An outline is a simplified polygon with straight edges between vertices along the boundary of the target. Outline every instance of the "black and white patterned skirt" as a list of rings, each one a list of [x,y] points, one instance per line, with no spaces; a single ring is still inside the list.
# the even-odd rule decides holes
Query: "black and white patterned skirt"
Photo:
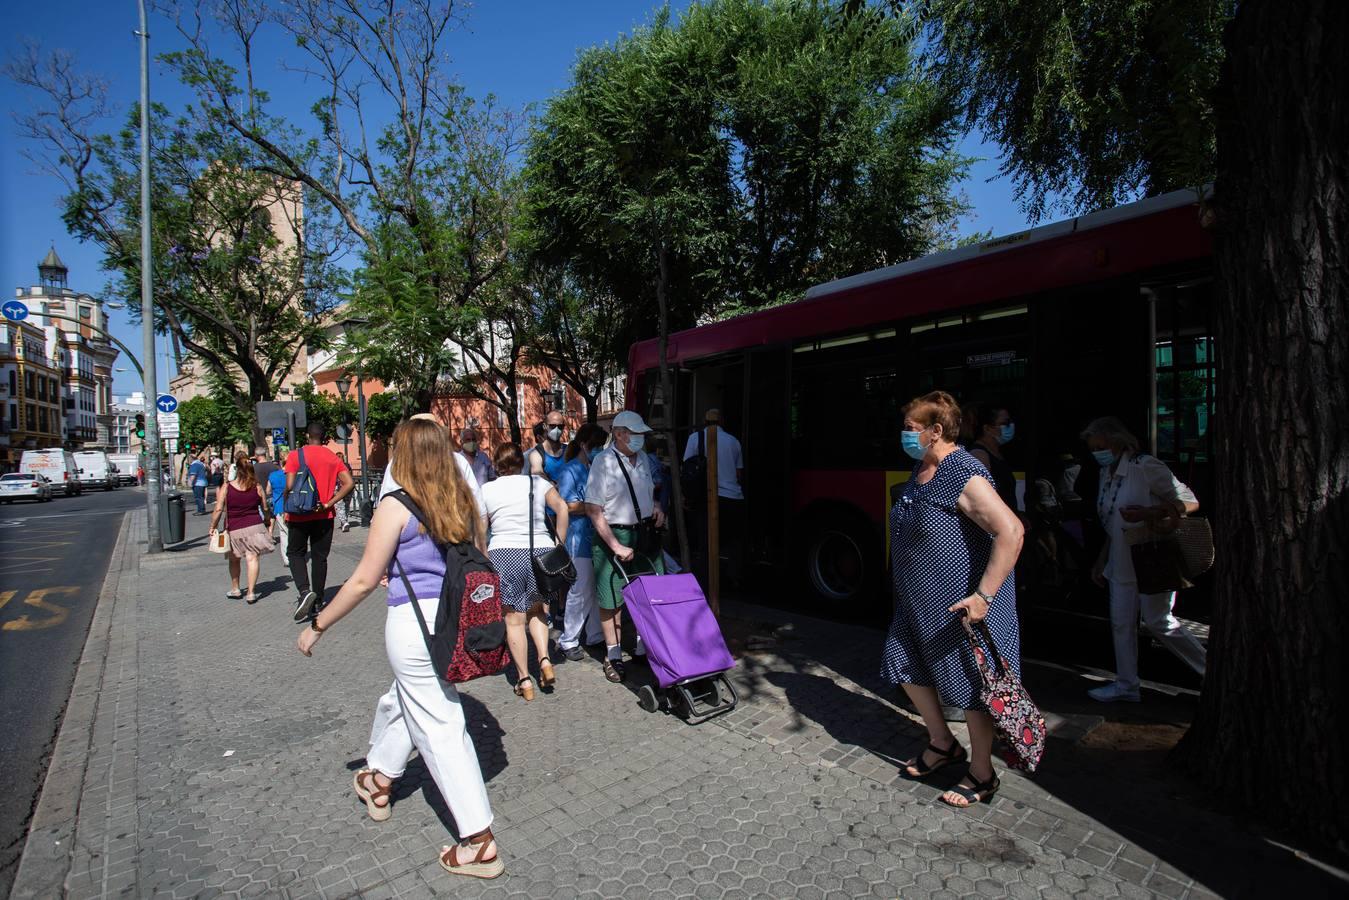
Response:
[[[502,603],[505,608],[522,613],[526,612],[536,603],[547,603],[547,599],[538,592],[528,548],[498,548],[489,550],[489,559],[500,577]],[[535,547],[535,556],[546,554],[548,548]]]

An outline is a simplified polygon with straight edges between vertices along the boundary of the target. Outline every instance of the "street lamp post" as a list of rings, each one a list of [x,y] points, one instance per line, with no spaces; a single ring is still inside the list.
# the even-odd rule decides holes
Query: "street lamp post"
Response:
[[[344,375],[336,380],[336,386],[341,400],[344,404],[351,386],[351,379]],[[343,446],[343,453],[344,459],[349,459],[348,447],[350,435],[348,423],[344,419],[341,424],[342,432],[341,438]]]
[[[358,449],[361,465],[361,484],[362,492],[361,515],[363,527],[368,527],[373,511],[373,505],[371,501],[368,474],[366,443],[366,427],[367,409],[362,380],[358,372],[356,379],[358,405]],[[365,319],[349,318],[340,322],[344,337],[349,335],[353,329],[367,324]]]
[[[155,400],[157,396],[157,379],[154,340],[154,322],[152,256],[150,224],[149,83],[149,39],[145,0],[139,0],[139,36],[141,45],[140,96],[141,264],[141,309],[143,324],[143,369],[144,391],[148,406],[145,437],[150,474],[146,481],[147,523],[147,553],[154,554],[163,551],[159,517],[159,496],[161,484],[161,459]]]

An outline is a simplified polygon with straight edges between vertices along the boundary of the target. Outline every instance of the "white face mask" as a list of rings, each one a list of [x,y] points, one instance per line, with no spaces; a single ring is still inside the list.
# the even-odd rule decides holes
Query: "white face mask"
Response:
[[[548,438],[555,442],[560,441],[563,435],[563,428],[560,426],[551,426],[546,433]]]
[[[469,454],[476,454],[478,447],[477,441],[463,441],[462,446],[464,451]]]
[[[630,434],[628,442],[629,450],[634,453],[641,453],[645,444],[645,435],[638,433]]]

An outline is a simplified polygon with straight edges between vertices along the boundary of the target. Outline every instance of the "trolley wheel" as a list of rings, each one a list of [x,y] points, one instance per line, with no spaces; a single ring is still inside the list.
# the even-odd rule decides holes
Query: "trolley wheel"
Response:
[[[718,700],[720,704],[729,708],[734,708],[738,702],[738,698],[734,690],[727,677],[724,675],[718,678],[716,682],[716,691]]]
[[[660,707],[660,701],[654,689],[649,685],[643,685],[638,692],[638,703],[641,708],[649,713],[653,713],[658,711]]]

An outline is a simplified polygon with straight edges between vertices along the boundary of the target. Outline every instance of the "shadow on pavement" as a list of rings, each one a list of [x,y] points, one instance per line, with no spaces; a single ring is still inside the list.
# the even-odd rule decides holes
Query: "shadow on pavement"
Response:
[[[1304,896],[1349,896],[1349,883],[1243,817],[1229,811],[1168,763],[1168,755],[1190,724],[1196,701],[1192,691],[1145,690],[1142,704],[1101,705],[1084,697],[1092,682],[1075,668],[1023,659],[1024,683],[1048,718],[1071,725],[1059,739],[1052,735],[1041,767],[1017,794],[1047,795],[1046,810],[1083,834],[1107,830],[1225,897],[1253,897],[1292,892]],[[795,624],[793,636],[762,652],[750,649],[738,654],[737,687],[746,706],[760,701],[766,711],[785,694],[787,724],[773,726],[768,734],[781,741],[817,725],[839,743],[844,765],[854,747],[897,768],[927,743],[925,729],[890,705],[903,705],[902,692],[880,678],[878,670],[884,634],[865,627],[840,624],[737,602],[728,604],[727,631],[754,623],[762,635],[787,622]],[[1113,866],[1134,866],[1126,845]],[[1023,802],[1000,798],[993,803],[1023,808]],[[927,781],[938,792],[946,786],[944,777]],[[841,685],[839,675],[857,684],[862,692]],[[963,771],[953,766],[948,777],[953,784]],[[1327,858],[1329,865],[1344,867],[1346,860]],[[1110,864],[1109,852],[1097,863]]]

